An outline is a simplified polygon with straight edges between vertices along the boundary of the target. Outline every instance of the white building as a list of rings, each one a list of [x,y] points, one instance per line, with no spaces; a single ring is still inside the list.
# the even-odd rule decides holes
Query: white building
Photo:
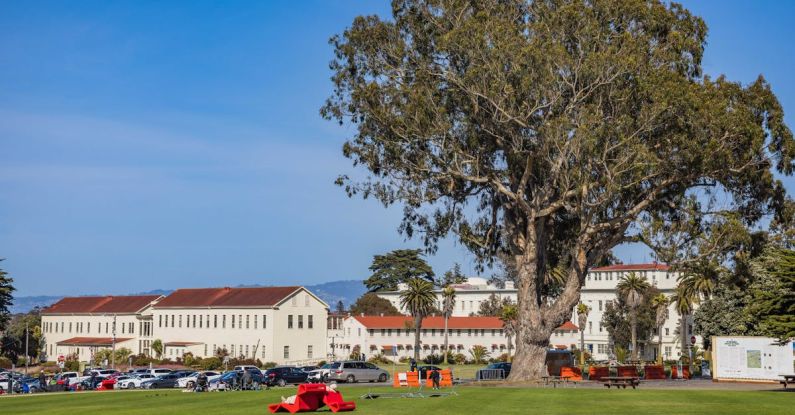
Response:
[[[59,355],[77,354],[80,361],[88,361],[96,350],[111,347],[115,333],[115,346],[127,348],[134,354],[152,354],[151,345],[154,340],[162,340],[164,357],[174,359],[189,351],[196,357],[214,356],[217,349],[225,349],[230,356],[258,359],[264,362],[272,361],[281,364],[298,364],[326,359],[327,322],[328,306],[304,287],[291,287],[221,288],[179,289],[168,296],[76,297],[65,298],[42,312],[42,322],[48,361],[56,360]]]
[[[117,347],[130,349],[134,354],[149,353],[149,342],[152,332],[151,322],[143,315],[162,296],[149,295],[145,296],[114,296],[70,297],[64,298],[42,311],[42,327],[44,342],[44,349],[47,360],[54,361],[60,356],[77,354],[79,361],[88,361],[98,349],[113,347],[114,339]]]
[[[607,330],[601,324],[603,314],[608,302],[617,300],[616,287],[621,277],[633,271],[646,278],[650,284],[654,286],[667,296],[673,295],[677,282],[678,274],[670,271],[667,265],[655,263],[641,264],[615,265],[591,269],[581,290],[581,301],[591,308],[585,329],[585,346],[592,351],[594,360],[608,360],[609,342]],[[491,295],[496,295],[499,299],[507,298],[516,303],[517,291],[511,282],[506,283],[506,288],[501,288],[489,283],[484,278],[469,278],[465,284],[452,285],[456,290],[456,304],[452,315],[456,317],[474,315],[478,313],[481,303],[488,300]],[[667,359],[677,359],[681,352],[680,339],[678,335],[679,316],[673,305],[669,305],[669,317],[663,327],[663,356]],[[658,354],[658,335],[656,331],[649,340],[644,339],[639,342],[641,356],[648,360],[654,360]],[[400,291],[376,293],[381,297],[387,299],[398,309],[407,314],[400,304]],[[442,290],[436,290],[437,299],[440,309],[442,302]],[[688,336],[692,335],[692,315],[688,324]],[[571,322],[576,323],[578,317],[573,310]],[[559,344],[552,336],[550,344]],[[579,345],[579,338],[573,343]]]
[[[345,319],[342,326],[342,339],[335,344],[337,348],[335,354],[336,358],[346,358],[355,351],[365,354],[366,358],[379,354],[395,360],[414,356],[414,341],[413,318],[406,316],[352,316]],[[448,346],[451,351],[463,354],[468,358],[472,357],[470,353],[474,346],[484,346],[492,358],[508,352],[508,344],[501,319],[494,317],[451,317],[448,321]],[[444,319],[440,317],[428,317],[423,320],[420,339],[421,343],[420,358],[432,354],[441,355],[444,350]],[[552,338],[553,346],[566,349],[577,342],[579,330],[575,325],[569,322],[555,331]]]

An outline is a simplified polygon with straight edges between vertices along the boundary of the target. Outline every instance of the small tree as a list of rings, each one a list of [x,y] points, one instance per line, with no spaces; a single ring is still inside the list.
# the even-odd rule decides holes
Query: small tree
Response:
[[[662,334],[663,326],[668,316],[668,309],[669,301],[668,297],[661,293],[652,298],[651,305],[655,312],[655,321],[657,329],[658,339],[658,355],[657,360],[659,364],[663,364],[663,349]]]
[[[644,295],[650,287],[646,279],[633,272],[621,277],[617,287],[618,294],[623,298],[630,312],[631,340],[632,350],[631,355],[633,360],[638,360],[637,337],[637,324],[638,309],[644,301]]]
[[[505,333],[507,342],[507,361],[511,362],[511,353],[513,346],[512,340],[516,333],[517,319],[518,313],[516,305],[512,303],[510,303],[503,306],[500,316],[503,325],[503,329]]]
[[[5,330],[10,317],[9,307],[13,304],[13,297],[12,293],[16,290],[13,285],[14,280],[8,276],[7,272],[0,268],[0,334]],[[0,262],[5,259],[0,258]]]
[[[578,317],[578,322],[580,333],[580,365],[582,370],[584,371],[585,359],[585,352],[584,335],[585,327],[587,324],[587,318],[590,311],[590,307],[581,302],[577,306],[576,310]]]
[[[448,364],[449,347],[448,338],[448,321],[454,310],[455,304],[456,292],[454,288],[447,285],[443,290],[442,294],[443,296],[443,307],[442,311],[444,318],[444,347],[443,351],[444,355],[444,364]]]
[[[754,292],[754,304],[749,310],[760,322],[760,326],[767,334],[777,338],[783,343],[795,338],[795,251],[783,249],[771,249],[763,259],[759,262],[760,272],[768,274],[781,287],[778,293],[760,290]]]
[[[415,333],[414,352],[414,359],[419,362],[420,342],[420,336],[422,324],[422,319],[429,314],[434,307],[436,299],[431,282],[418,278],[414,278],[408,281],[407,289],[400,294],[401,306],[409,311],[414,318],[414,329]]]
[[[336,311],[338,314],[342,314],[346,311],[345,310],[344,304],[342,300],[339,300],[337,303],[336,307]]]
[[[151,344],[151,348],[154,353],[156,358],[159,359],[162,357],[163,349],[163,344],[161,340],[159,339],[155,339]]]
[[[470,354],[473,360],[473,363],[477,364],[481,364],[485,362],[489,355],[489,353],[485,346],[478,345],[474,345],[470,350]]]

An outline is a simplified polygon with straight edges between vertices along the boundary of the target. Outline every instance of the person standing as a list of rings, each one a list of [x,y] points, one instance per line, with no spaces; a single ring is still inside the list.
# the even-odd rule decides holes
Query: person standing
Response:
[[[432,382],[432,389],[436,390],[440,389],[440,372],[435,368],[431,370],[430,377],[430,378]]]
[[[415,372],[417,368],[417,363],[415,359],[413,358],[411,358],[410,361],[410,370],[411,372]]]
[[[46,377],[43,370],[40,370],[39,377],[38,375],[39,389],[42,391],[47,391]]]

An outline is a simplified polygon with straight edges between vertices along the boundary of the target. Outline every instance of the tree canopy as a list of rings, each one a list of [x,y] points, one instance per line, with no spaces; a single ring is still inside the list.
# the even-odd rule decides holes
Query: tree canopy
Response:
[[[440,239],[453,232],[482,265],[492,263],[499,255],[510,259],[517,271],[518,305],[517,352],[511,374],[512,381],[540,377],[550,333],[571,316],[587,271],[619,243],[641,241],[654,248],[664,260],[687,263],[742,245],[745,229],[765,221],[778,228],[792,220],[792,203],[775,172],[789,176],[795,168],[795,141],[783,118],[783,109],[763,76],[748,85],[702,74],[701,63],[708,29],[704,21],[678,4],[654,0],[565,1],[487,0],[477,2],[394,0],[389,21],[375,16],[358,16],[344,32],[330,40],[336,56],[331,63],[334,91],[320,112],[324,117],[353,125],[353,135],[344,146],[343,154],[370,172],[366,179],[354,182],[344,175],[337,180],[352,195],[373,196],[386,205],[401,203],[405,214],[399,230],[409,237],[418,235],[431,253]],[[562,279],[549,277],[552,269],[562,270]]]
[[[397,316],[401,314],[397,308],[388,300],[380,297],[377,294],[369,292],[362,295],[350,306],[350,313],[353,315],[360,315],[360,314],[377,316],[382,314],[386,316]]]
[[[434,274],[432,269],[422,257],[422,250],[395,250],[383,255],[375,255],[372,263],[369,268],[372,274],[364,283],[370,292],[379,291],[397,291],[399,283],[406,283],[413,278],[421,278],[429,281],[433,281]]]

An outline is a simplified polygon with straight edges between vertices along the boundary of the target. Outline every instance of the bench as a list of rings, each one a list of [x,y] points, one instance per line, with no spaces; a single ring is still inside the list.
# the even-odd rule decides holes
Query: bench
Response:
[[[605,387],[610,388],[613,386],[617,388],[625,388],[630,385],[634,390],[639,384],[639,378],[635,377],[619,376],[614,377],[605,377],[601,379]]]

